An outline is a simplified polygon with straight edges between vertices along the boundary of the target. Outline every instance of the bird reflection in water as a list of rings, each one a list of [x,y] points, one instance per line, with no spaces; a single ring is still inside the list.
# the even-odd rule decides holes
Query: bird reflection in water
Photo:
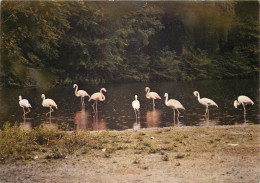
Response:
[[[76,127],[76,130],[86,130],[91,128],[91,125],[90,127],[88,116],[89,116],[89,112],[85,110],[85,106],[82,106],[82,110],[81,111],[77,111],[75,114],[74,122]]]
[[[159,110],[155,110],[151,111],[147,111],[146,116],[146,122],[147,128],[158,127],[160,126],[161,118],[161,111]]]
[[[23,122],[20,123],[20,128],[24,130],[31,130],[32,129],[32,125],[31,122],[27,122],[25,116],[23,118]]]
[[[95,115],[93,117],[92,130],[95,131],[102,131],[107,129],[106,124],[105,118],[104,120],[101,115],[101,119],[98,118],[98,114]]]
[[[140,122],[136,121],[138,122],[133,123],[133,130],[135,130],[136,131],[141,129],[141,125]]]

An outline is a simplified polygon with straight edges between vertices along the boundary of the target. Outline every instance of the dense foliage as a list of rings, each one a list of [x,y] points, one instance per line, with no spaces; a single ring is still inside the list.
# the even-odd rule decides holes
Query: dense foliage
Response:
[[[208,79],[239,78],[250,78],[259,77],[259,24],[258,20],[259,8],[259,2],[117,2],[55,1],[23,1],[15,2],[2,0],[1,5],[1,82],[3,86],[21,87],[34,85],[43,86],[50,86],[77,83],[100,83],[102,77],[104,82],[142,81],[183,80]]]

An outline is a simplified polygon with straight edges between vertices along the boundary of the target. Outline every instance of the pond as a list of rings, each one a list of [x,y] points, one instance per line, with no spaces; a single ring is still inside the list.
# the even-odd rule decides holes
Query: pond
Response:
[[[60,128],[90,130],[122,130],[136,128],[146,128],[172,126],[176,125],[181,126],[200,126],[250,124],[259,124],[260,115],[259,114],[259,85],[258,80],[208,80],[204,81],[180,82],[142,83],[104,84],[107,91],[105,94],[106,98],[105,102],[98,102],[98,114],[95,115],[92,107],[93,101],[88,102],[88,97],[85,98],[86,103],[85,108],[81,106],[80,98],[75,96],[75,91],[72,86],[66,87],[59,87],[48,89],[37,88],[15,89],[0,89],[0,126],[2,127],[4,123],[19,123],[25,128],[32,128],[41,124],[47,125],[50,124],[59,126]],[[180,110],[181,114],[175,124],[173,121],[173,110],[165,105],[164,93],[169,93],[169,99],[176,99],[182,103],[186,110]],[[247,105],[246,119],[244,119],[242,105],[235,109],[233,104],[235,99],[242,94],[248,96],[254,101],[255,105]],[[204,117],[206,108],[198,102],[197,98],[193,94],[194,91],[199,91],[201,98],[205,97],[213,100],[217,103],[219,107],[210,107],[209,118]],[[54,99],[58,106],[58,109],[54,109],[51,119],[45,115],[50,109],[42,107],[42,103],[41,94],[45,94],[47,98]],[[23,117],[23,111],[19,104],[18,96],[28,99],[32,107],[31,112],[27,114],[25,120]],[[153,103],[151,99],[147,99],[145,89],[146,85],[150,87],[152,91],[156,92],[161,96],[162,100],[155,100],[155,110],[153,110]],[[132,107],[132,102],[137,94],[141,104],[140,113],[140,123],[136,122],[135,113]],[[79,85],[79,89],[86,90],[90,95],[99,91],[102,87],[95,85]]]

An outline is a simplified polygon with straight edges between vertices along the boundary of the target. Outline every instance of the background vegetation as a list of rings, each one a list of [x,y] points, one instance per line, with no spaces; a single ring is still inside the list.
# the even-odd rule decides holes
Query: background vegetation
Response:
[[[56,1],[21,1],[17,2],[7,1],[1,1],[1,70],[0,74],[2,86],[9,87],[39,86],[46,85],[53,86],[75,83],[99,83],[103,75],[103,82],[123,82],[175,80],[214,79],[233,78],[254,78],[259,76],[259,2],[253,2],[95,2],[73,1],[68,2]]]

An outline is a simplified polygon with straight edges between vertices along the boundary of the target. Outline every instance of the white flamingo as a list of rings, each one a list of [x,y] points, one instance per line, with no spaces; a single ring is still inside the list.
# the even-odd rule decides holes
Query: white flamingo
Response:
[[[173,109],[174,115],[174,124],[175,122],[175,110],[177,110],[178,114],[177,119],[179,119],[179,115],[180,113],[178,109],[182,109],[185,110],[185,109],[181,103],[177,100],[173,99],[168,100],[168,93],[165,93],[164,97],[166,97],[165,100],[165,105]]]
[[[139,112],[140,107],[140,103],[137,99],[137,97],[139,96],[135,95],[135,99],[136,100],[132,101],[132,106],[135,112],[136,118],[136,122],[139,115],[139,120],[140,118],[140,110]],[[138,117],[137,115],[138,112]]]
[[[78,90],[78,86],[79,85],[75,84],[74,83],[73,88],[77,88],[75,90],[75,94],[77,97],[81,97],[81,104],[84,105],[85,105],[84,101],[84,97],[88,96],[89,97],[90,97],[88,93],[86,91],[82,90]]]
[[[148,99],[153,99],[153,108],[154,110],[155,106],[154,100],[157,99],[161,99],[161,97],[157,94],[159,93],[154,92],[150,92],[150,88],[148,87],[146,87],[145,90],[147,92],[146,97]]]
[[[102,91],[106,92],[108,91],[104,88],[103,88],[99,91],[101,92],[97,92],[91,95],[90,99],[89,97],[89,102],[92,100],[96,101],[95,102],[92,106],[95,114],[97,111],[97,102],[98,100],[102,102],[105,100],[105,96],[103,95]],[[94,107],[94,106],[96,103],[96,111]]]
[[[193,93],[198,99],[199,103],[200,103],[205,106],[206,106],[206,110],[205,114],[207,117],[207,112],[209,117],[209,111],[208,107],[210,106],[214,106],[218,107],[218,105],[212,100],[208,98],[200,98],[200,95],[198,91],[194,91]]]
[[[244,109],[244,114],[246,114],[246,105],[250,104],[253,105],[254,105],[254,102],[248,97],[244,95],[240,95],[242,96],[239,96],[237,100],[234,101],[234,107],[237,108],[241,103]]]
[[[43,93],[41,96],[42,100],[43,98],[42,106],[45,107],[49,107],[50,108],[50,112],[47,113],[46,114],[47,117],[48,113],[50,113],[50,118],[51,116],[51,112],[55,111],[51,108],[54,107],[57,109],[58,109],[57,106],[57,105],[54,100],[50,99],[46,98],[48,99],[45,99],[45,95]]]
[[[22,106],[24,114],[22,115],[25,116],[25,114],[29,113],[30,112],[30,108],[32,108],[32,107],[27,99],[22,99],[22,96],[19,96],[19,104],[21,108]],[[26,113],[24,108],[26,108],[28,109],[28,112],[27,111]]]

